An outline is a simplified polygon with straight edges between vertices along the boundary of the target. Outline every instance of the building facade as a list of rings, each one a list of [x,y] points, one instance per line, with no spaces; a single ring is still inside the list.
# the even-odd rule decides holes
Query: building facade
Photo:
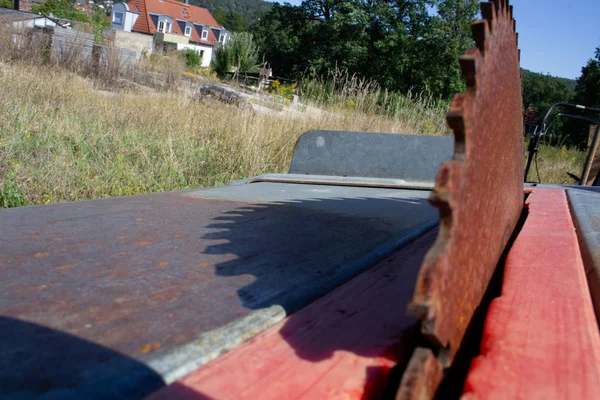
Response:
[[[111,22],[114,29],[130,32],[134,32],[153,36],[152,52],[161,54],[173,50],[193,49],[201,55],[203,67],[209,66],[212,59],[215,47],[226,42],[232,34],[217,22],[207,9],[174,0],[132,0],[127,3],[115,3],[112,9]]]

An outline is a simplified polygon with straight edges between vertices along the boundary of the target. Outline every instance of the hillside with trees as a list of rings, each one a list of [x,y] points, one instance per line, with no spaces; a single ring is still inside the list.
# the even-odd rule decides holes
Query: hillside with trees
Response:
[[[573,100],[575,91],[576,81],[564,78],[555,77],[548,74],[537,73],[522,68],[521,74],[522,78],[523,102],[525,108],[531,107],[540,118],[551,105],[556,102],[568,102]]]
[[[263,0],[190,0],[190,4],[197,5],[209,9],[217,21],[231,31],[243,31],[247,29],[271,9],[273,3],[267,2]]]

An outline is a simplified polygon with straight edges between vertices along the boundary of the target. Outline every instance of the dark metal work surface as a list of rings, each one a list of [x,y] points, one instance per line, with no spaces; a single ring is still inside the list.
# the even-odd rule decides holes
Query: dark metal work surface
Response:
[[[408,182],[433,182],[440,164],[452,156],[454,142],[451,137],[407,135],[376,133],[337,131],[310,131],[303,134],[296,144],[289,172],[291,174],[299,174],[402,179]]]
[[[0,274],[0,398],[32,398],[46,392],[59,397],[68,392],[75,398],[90,398],[93,392],[99,398],[139,397],[155,389],[158,384],[169,383],[239,344],[329,291],[435,225],[438,213],[426,200],[427,192],[383,189],[336,187],[266,183],[15,209],[0,211]]]
[[[578,188],[567,189],[567,194],[571,210],[573,221],[576,228],[585,268],[591,295],[597,319],[600,321],[600,188],[594,188],[598,191],[582,190]]]
[[[456,139],[454,159],[441,165],[431,200],[440,210],[440,229],[438,239],[424,260],[409,311],[423,318],[422,332],[435,344],[444,348],[441,352],[441,362],[446,365],[451,363],[477,306],[479,305],[501,255],[519,220],[523,206],[523,173],[522,106],[518,48],[512,11],[505,0],[499,0],[482,4],[482,14],[486,20],[476,22],[471,26],[477,49],[470,49],[459,59],[467,84],[467,94],[456,95],[447,117]]]

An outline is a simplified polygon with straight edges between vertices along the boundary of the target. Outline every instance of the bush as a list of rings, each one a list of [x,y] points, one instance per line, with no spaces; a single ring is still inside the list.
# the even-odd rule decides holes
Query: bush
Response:
[[[202,63],[202,57],[201,53],[195,50],[191,49],[186,49],[182,51],[185,62],[187,67],[190,68],[200,67]]]
[[[229,72],[245,73],[252,72],[257,72],[259,67],[258,60],[259,56],[258,47],[253,43],[253,34],[243,32],[233,34],[229,40],[223,45],[219,46],[216,50],[215,59],[213,62],[213,67],[218,76],[223,78]]]
[[[270,89],[270,93],[283,97],[287,103],[288,102],[291,101],[296,89],[296,83],[288,84],[282,84],[277,80],[271,83]]]

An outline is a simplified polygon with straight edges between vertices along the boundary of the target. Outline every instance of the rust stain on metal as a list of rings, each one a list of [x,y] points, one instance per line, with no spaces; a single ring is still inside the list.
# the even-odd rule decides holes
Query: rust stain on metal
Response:
[[[67,270],[72,268],[72,265],[70,265],[66,264],[68,265],[63,265],[56,267],[56,270]]]
[[[209,263],[205,262],[200,262],[198,265],[203,268],[205,268],[209,266]]]
[[[45,258],[49,257],[50,254],[47,252],[39,252],[34,255],[35,258]]]
[[[460,65],[467,82],[467,93],[456,95],[446,118],[455,135],[455,153],[453,158],[440,167],[435,187],[429,201],[440,209],[440,227],[438,239],[423,261],[409,312],[422,318],[422,332],[434,345],[444,347],[442,361],[446,366],[451,363],[476,308],[480,302],[499,259],[519,219],[523,205],[523,167],[522,106],[519,58],[512,8],[506,0],[496,0],[480,4],[485,20],[474,22],[472,31],[477,48],[469,49],[460,59]]]
[[[148,241],[135,241],[137,242],[133,242],[133,245],[140,247],[146,247],[152,245],[152,242]]]
[[[166,261],[162,261],[160,262],[156,265],[157,270],[158,269],[161,269],[167,266],[168,264],[168,262]]]
[[[417,400],[432,399],[434,396],[443,376],[443,368],[440,362],[434,355],[430,349],[420,347],[415,349],[407,367],[403,375],[400,387],[395,398],[397,400]]]
[[[139,352],[145,354],[158,349],[162,346],[158,343],[148,343],[139,348]]]

